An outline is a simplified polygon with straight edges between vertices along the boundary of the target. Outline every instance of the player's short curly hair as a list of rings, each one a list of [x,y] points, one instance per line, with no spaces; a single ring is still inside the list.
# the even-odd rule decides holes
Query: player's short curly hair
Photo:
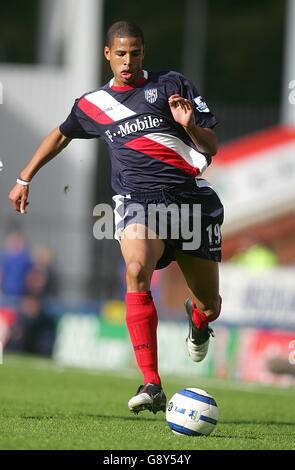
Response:
[[[133,37],[141,39],[143,46],[144,44],[144,38],[143,33],[139,26],[132,22],[128,21],[118,21],[111,25],[107,32],[106,37],[106,46],[111,47],[114,38],[118,38]]]

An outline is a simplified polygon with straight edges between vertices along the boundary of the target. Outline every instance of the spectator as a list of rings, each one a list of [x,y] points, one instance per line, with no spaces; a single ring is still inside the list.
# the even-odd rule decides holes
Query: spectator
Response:
[[[26,280],[26,290],[28,294],[34,295],[40,297],[53,296],[57,296],[57,275],[53,266],[53,255],[50,249],[46,246],[40,244],[35,247],[33,251],[33,264],[31,269],[28,273]]]
[[[6,239],[3,252],[0,255],[0,289],[3,295],[14,297],[16,297],[24,295],[26,291],[26,279],[28,274],[32,267],[32,261],[30,253],[26,245],[25,237],[21,233],[13,232],[8,235]]]
[[[53,347],[56,327],[54,319],[43,310],[43,305],[38,297],[30,295],[26,295],[22,299],[18,316],[16,322],[12,325],[6,350],[10,351],[50,356]]]

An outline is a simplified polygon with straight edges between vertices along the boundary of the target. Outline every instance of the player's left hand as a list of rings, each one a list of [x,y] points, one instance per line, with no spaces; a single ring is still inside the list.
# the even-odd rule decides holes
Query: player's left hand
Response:
[[[14,187],[12,189],[9,194],[9,198],[12,204],[12,205],[16,211],[22,214],[26,214],[27,213],[27,209],[26,209],[29,204],[28,200],[29,190],[29,186],[23,186],[17,183],[16,183]]]
[[[193,113],[193,104],[188,100],[177,94],[170,96],[168,101],[170,108],[173,117],[176,122],[184,127],[188,127],[192,123]]]

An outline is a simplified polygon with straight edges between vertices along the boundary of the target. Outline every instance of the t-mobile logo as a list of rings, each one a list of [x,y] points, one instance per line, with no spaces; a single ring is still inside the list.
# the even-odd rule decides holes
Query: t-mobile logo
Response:
[[[108,129],[105,133],[109,139],[113,142],[115,137],[119,136],[124,137],[137,132],[160,127],[164,120],[162,119],[149,115],[145,116],[141,119],[138,118],[132,121],[128,121],[123,124],[118,125],[117,132],[112,132]]]

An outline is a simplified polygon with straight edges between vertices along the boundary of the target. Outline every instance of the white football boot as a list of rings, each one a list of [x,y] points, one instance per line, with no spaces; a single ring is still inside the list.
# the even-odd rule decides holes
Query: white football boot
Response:
[[[208,326],[204,328],[197,328],[194,323],[192,318],[193,308],[193,302],[192,298],[188,298],[184,304],[188,318],[189,322],[189,331],[188,336],[186,340],[189,355],[194,362],[200,362],[204,359],[207,354],[210,340],[210,336],[215,336],[213,330]]]
[[[155,384],[151,383],[147,383],[147,384],[139,386],[139,387],[136,393],[128,402],[128,407],[131,412],[137,414],[141,411],[145,410],[149,410],[155,414],[159,411],[165,412],[166,408],[166,398],[165,394],[160,385]]]

